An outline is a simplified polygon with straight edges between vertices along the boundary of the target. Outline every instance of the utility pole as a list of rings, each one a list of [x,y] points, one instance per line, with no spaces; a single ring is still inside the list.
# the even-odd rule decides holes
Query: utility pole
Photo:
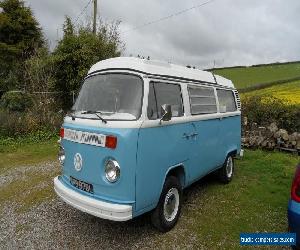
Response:
[[[93,32],[96,36],[96,23],[97,19],[96,21],[97,17],[97,0],[93,0],[94,2],[94,8],[93,23]]]

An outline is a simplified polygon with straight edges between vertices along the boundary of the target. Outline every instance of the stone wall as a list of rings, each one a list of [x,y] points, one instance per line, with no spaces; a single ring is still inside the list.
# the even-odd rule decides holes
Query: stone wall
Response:
[[[261,148],[271,150],[277,149],[300,153],[300,133],[296,132],[289,134],[286,130],[278,128],[276,124],[272,123],[267,127],[263,127],[259,126],[255,123],[248,125],[244,119],[242,142],[243,147],[250,148]]]

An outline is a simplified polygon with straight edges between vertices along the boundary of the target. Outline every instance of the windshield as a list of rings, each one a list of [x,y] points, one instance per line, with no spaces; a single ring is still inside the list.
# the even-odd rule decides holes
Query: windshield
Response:
[[[87,78],[84,82],[78,97],[73,107],[74,113],[78,116],[77,112],[84,113],[83,111],[90,111],[98,112],[103,117],[108,120],[135,120],[139,118],[141,113],[142,97],[143,86],[141,78],[133,75],[117,74],[103,74],[101,75],[97,75]]]

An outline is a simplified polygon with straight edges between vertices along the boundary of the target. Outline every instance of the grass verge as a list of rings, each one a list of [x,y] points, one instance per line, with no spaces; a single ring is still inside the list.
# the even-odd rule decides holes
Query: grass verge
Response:
[[[19,170],[22,168],[27,171],[23,171],[21,175],[17,175],[17,179],[7,184],[4,184],[1,188],[0,204],[3,209],[5,202],[15,202],[18,206],[18,212],[23,212],[40,203],[46,200],[54,197],[52,184],[54,176],[58,175],[59,171],[58,163],[56,161],[56,157],[58,149],[57,138],[54,138],[38,143],[31,142],[27,144],[23,139],[20,141],[14,141],[14,143],[6,143],[5,147],[2,144],[2,150],[0,150],[0,174],[4,176],[6,175],[8,170],[18,169]],[[42,164],[48,161],[54,161],[50,170],[46,166],[44,170],[43,167],[26,169],[27,166]]]
[[[247,150],[243,159],[236,161],[236,170],[234,179],[229,185],[223,185],[218,182],[214,176],[209,176],[191,186],[185,191],[186,200],[183,206],[183,214],[176,229],[180,235],[176,240],[178,248],[183,248],[192,243],[193,247],[200,246],[206,249],[238,249],[242,247],[239,244],[239,234],[242,232],[287,232],[287,205],[290,194],[290,187],[296,165],[300,158],[293,155],[275,152],[251,151]],[[171,231],[163,240],[160,236],[161,246],[165,246],[170,241],[174,240],[174,232]]]
[[[36,142],[28,142],[21,140],[13,140],[7,143],[7,142],[0,144],[0,174],[3,173],[9,169],[13,168],[17,166],[32,165],[51,160],[55,160],[57,155],[58,150],[58,146],[57,142],[58,138],[53,137],[48,140],[36,143]]]

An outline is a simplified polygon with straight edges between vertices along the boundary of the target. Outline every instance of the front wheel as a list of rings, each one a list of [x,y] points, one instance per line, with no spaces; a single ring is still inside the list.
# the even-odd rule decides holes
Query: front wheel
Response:
[[[220,181],[226,184],[230,182],[231,182],[232,178],[233,178],[234,170],[234,160],[232,156],[230,155],[228,155],[222,167],[222,168],[219,169],[219,177]]]
[[[172,229],[176,224],[180,215],[181,209],[182,188],[180,183],[178,179],[173,176],[169,176],[166,180],[160,197],[158,205],[152,213],[151,217],[152,223],[158,230],[162,232],[166,232]]]

